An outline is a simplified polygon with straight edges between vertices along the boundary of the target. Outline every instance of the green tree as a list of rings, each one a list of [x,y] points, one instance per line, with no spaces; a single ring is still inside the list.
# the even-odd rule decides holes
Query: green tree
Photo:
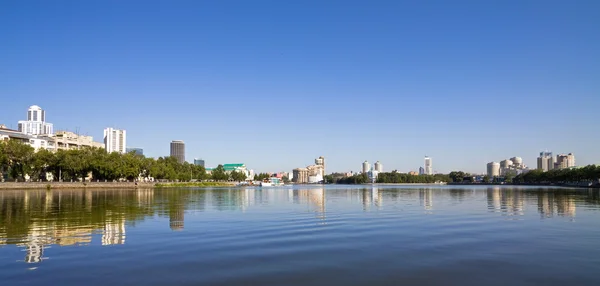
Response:
[[[223,165],[218,165],[217,168],[213,169],[211,173],[211,178],[215,181],[225,181],[229,180],[229,174],[226,173],[224,169]]]

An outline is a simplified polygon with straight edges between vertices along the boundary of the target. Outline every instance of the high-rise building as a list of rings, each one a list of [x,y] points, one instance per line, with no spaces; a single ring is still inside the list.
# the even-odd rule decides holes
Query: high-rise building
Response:
[[[523,161],[521,157],[512,157],[510,160],[512,161],[514,166],[516,167],[514,168],[520,168],[524,167],[523,165]]]
[[[430,157],[426,156],[425,159],[425,174],[429,175],[433,175],[432,159]]]
[[[375,172],[376,171],[380,173],[383,172],[383,166],[381,162],[377,161],[374,165]]]
[[[322,167],[321,169],[322,177],[325,177],[326,173],[325,166],[325,158],[322,156],[318,157],[320,158],[315,159],[315,164]]]
[[[554,158],[552,152],[544,151],[546,152],[540,152],[540,156],[537,159],[537,169],[545,172],[554,169]]]
[[[370,163],[368,161],[364,161],[362,164],[362,173],[366,173],[365,174],[369,172],[371,168],[370,167]]]
[[[185,145],[183,141],[179,140],[173,140],[170,144],[170,156],[176,158],[179,163],[182,164],[185,162]]]
[[[418,174],[421,175],[425,175],[425,169],[423,167],[419,167],[419,171]]]
[[[143,154],[143,150],[142,148],[128,147],[130,148],[126,148],[126,153],[130,153],[133,152],[137,155],[145,155]]]
[[[195,158],[194,161],[194,165],[199,166],[205,167],[205,161],[203,159],[199,159]]]
[[[36,105],[34,105],[29,107],[27,116],[27,120],[18,121],[18,131],[25,134],[34,135],[53,135],[53,124],[46,122],[45,110]]]
[[[573,153],[568,153],[570,154],[561,154],[557,155],[555,165],[554,163],[554,168],[557,169],[564,169],[568,168],[575,167],[575,157]]]
[[[126,130],[122,130],[111,128],[106,128],[104,131],[104,140],[105,148],[108,153],[116,152],[121,153],[126,153]]]
[[[495,162],[491,162],[487,164],[487,174],[490,179],[500,176],[500,163]]]

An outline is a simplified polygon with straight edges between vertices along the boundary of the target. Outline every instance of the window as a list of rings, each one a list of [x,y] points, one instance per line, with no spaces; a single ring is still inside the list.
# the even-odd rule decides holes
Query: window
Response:
[[[37,121],[38,115],[38,113],[37,112],[33,112],[33,121]]]

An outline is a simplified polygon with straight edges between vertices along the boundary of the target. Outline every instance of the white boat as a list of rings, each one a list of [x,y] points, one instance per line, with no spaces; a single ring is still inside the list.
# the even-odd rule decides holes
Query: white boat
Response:
[[[262,181],[260,184],[261,187],[271,187],[284,186],[284,184],[280,179],[275,177],[272,177],[267,180],[269,181]]]

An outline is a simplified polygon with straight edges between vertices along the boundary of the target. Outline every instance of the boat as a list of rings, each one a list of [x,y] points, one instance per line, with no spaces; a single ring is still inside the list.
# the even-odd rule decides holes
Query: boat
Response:
[[[263,187],[275,187],[284,186],[284,184],[281,180],[281,179],[274,177],[270,177],[272,178],[266,179],[260,183],[260,186]]]

